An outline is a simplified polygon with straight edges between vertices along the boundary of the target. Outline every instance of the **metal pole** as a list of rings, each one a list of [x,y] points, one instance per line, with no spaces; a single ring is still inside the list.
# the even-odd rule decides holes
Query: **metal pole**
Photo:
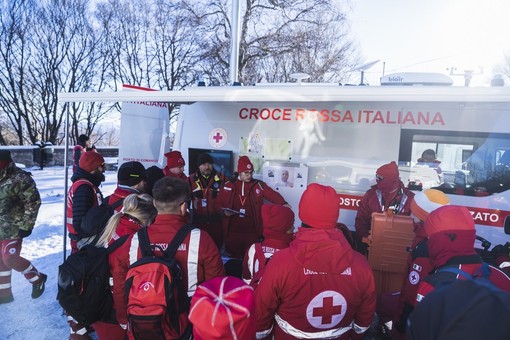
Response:
[[[67,106],[65,120],[65,134],[64,138],[65,142],[64,157],[64,169],[65,173],[64,180],[65,178],[64,187],[64,211],[63,232],[64,230],[63,241],[63,260],[66,261],[66,255],[67,233],[67,223],[66,225],[67,217],[68,181],[68,147],[69,143],[68,139],[69,135],[68,131],[69,129],[69,107],[70,103],[64,104]]]
[[[232,0],[231,27],[231,44],[230,67],[230,81],[232,85],[238,82],[239,57],[240,29],[239,31],[240,23],[240,7],[239,0]]]

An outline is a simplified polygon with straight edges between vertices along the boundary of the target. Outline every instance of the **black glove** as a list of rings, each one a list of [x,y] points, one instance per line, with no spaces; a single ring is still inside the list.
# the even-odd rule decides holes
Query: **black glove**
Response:
[[[490,252],[494,259],[496,259],[501,256],[510,256],[508,247],[507,247],[503,245],[496,245]]]
[[[19,228],[18,233],[19,238],[23,239],[24,238],[30,236],[32,232],[31,230],[26,230],[20,229]]]

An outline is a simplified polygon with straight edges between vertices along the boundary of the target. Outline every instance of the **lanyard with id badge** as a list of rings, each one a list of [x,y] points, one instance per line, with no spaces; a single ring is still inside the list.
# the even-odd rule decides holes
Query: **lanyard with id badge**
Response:
[[[239,195],[240,200],[241,204],[241,208],[239,210],[239,217],[243,218],[244,216],[245,218],[246,210],[244,207],[247,197],[244,197],[244,200],[243,197],[244,196]]]

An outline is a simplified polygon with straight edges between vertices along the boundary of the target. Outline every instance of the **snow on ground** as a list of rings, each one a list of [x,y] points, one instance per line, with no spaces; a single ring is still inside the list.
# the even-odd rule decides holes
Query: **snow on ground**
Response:
[[[36,268],[48,275],[45,292],[40,298],[35,300],[31,299],[31,286],[22,274],[13,270],[12,279],[14,302],[0,305],[0,314],[2,318],[0,325],[0,339],[18,340],[25,339],[52,340],[67,339],[69,335],[69,329],[61,307],[56,299],[58,266],[63,262],[63,240],[65,227],[63,218],[65,198],[65,167],[51,167],[41,170],[37,167],[25,169],[32,173],[40,193],[42,201],[35,227],[31,235],[23,240],[22,256],[30,260]],[[100,188],[105,196],[111,194],[115,188],[116,182],[116,171],[106,171],[106,180]],[[68,244],[66,254],[70,255],[70,248]],[[71,169],[68,177],[72,175]]]

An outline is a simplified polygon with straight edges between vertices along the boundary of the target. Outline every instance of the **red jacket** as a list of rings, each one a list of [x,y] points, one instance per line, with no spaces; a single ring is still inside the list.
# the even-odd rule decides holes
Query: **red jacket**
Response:
[[[239,233],[248,233],[262,235],[262,226],[261,207],[265,200],[269,201],[275,204],[283,205],[287,203],[284,198],[277,192],[263,182],[258,180],[253,180],[247,183],[239,180],[233,182],[229,181],[225,183],[216,200],[216,208],[223,216],[223,229],[226,233],[227,239],[230,232]],[[222,208],[230,208],[237,211],[245,210],[245,216],[241,217],[237,214],[230,217],[225,217]]]
[[[78,242],[80,238],[79,234],[81,230],[81,223],[83,218],[89,209],[102,204],[103,197],[99,188],[98,188],[101,183],[101,179],[91,174],[80,168],[78,168],[71,178],[73,183],[68,192],[66,204],[66,225],[71,241],[72,253],[76,252],[78,249]]]
[[[422,300],[428,294],[435,289],[438,283],[463,278],[453,273],[440,271],[442,268],[451,267],[460,269],[465,272],[472,275],[480,271],[482,265],[482,261],[480,257],[476,252],[473,245],[476,237],[475,230],[445,230],[430,235],[427,242],[429,257],[436,272],[419,283],[415,304]],[[496,286],[505,291],[510,292],[510,278],[505,275],[500,269],[490,266],[490,273],[489,278]]]
[[[73,159],[72,157],[73,165],[73,174],[79,167],[79,160],[83,152],[85,152],[85,150],[84,146],[78,144],[74,146],[73,151]]]
[[[108,205],[112,205],[116,202],[127,197],[128,195],[133,194],[141,194],[141,192],[137,190],[127,186],[123,186],[119,185],[109,197],[108,195]],[[123,205],[124,204],[122,204],[114,210],[118,212],[122,209]]]
[[[371,229],[371,223],[372,213],[375,212],[381,213],[387,210],[393,202],[384,202],[381,191],[374,185],[364,195],[360,202],[355,220],[356,238],[357,236],[359,242],[363,237],[367,237],[369,232]],[[414,193],[402,185],[401,186],[400,198],[397,203],[394,213],[400,215],[410,215],[411,211],[410,206]]]
[[[435,270],[428,253],[427,239],[423,229],[423,223],[414,223],[415,235],[411,248],[411,252],[408,258],[408,272],[402,287],[400,298],[402,302],[412,306],[416,297],[417,290],[419,282],[422,280]]]
[[[163,169],[163,174],[164,172],[165,176],[173,177],[183,179],[181,180],[187,181],[188,179],[188,177],[183,173],[177,176],[170,172],[170,170],[166,165]]]
[[[109,255],[110,272],[113,279],[113,288],[112,286],[114,307],[117,319],[120,324],[127,324],[127,318],[125,286],[125,280],[130,264],[130,252],[131,242],[135,233],[142,227],[142,226],[126,215],[123,215],[120,220],[110,244],[115,240],[125,235],[130,235],[126,241],[118,248]]]
[[[188,296],[192,296],[198,285],[205,281],[216,277],[225,275],[223,264],[219,251],[210,236],[206,233],[202,232],[198,229],[194,229],[190,234],[188,234],[176,253],[175,258],[181,267],[183,274],[183,281],[188,292]],[[151,244],[156,244],[165,249],[178,231],[186,222],[186,217],[172,214],[158,214],[154,222],[148,228],[149,237]],[[138,247],[138,239],[135,238],[132,246]],[[140,257],[140,251],[136,257]]]
[[[263,278],[255,291],[257,322],[257,339],[270,334],[274,327],[274,339],[316,338],[331,338],[348,339],[352,337],[361,337],[361,333],[365,332],[371,324],[375,312],[376,294],[373,273],[365,257],[352,249],[339,229],[310,229],[300,228],[289,248],[277,252],[268,263]]]
[[[414,223],[414,227],[415,237],[413,241],[408,259],[408,269],[407,274],[404,279],[399,298],[399,302],[397,314],[394,315],[395,327],[399,332],[404,333],[406,329],[407,320],[415,304],[419,284],[434,271],[434,267],[432,261],[429,256],[428,251],[427,238],[423,228],[423,222],[419,223]]]
[[[419,303],[422,299],[433,291],[438,285],[438,283],[450,281],[454,279],[466,279],[454,273],[440,271],[446,267],[457,268],[471,275],[478,275],[482,265],[481,259],[477,254],[469,256],[462,256],[453,258],[445,265],[440,268],[436,272],[419,283],[415,304]],[[505,291],[510,293],[510,278],[501,270],[493,266],[489,265],[490,273],[488,277],[491,282],[497,287]]]
[[[254,244],[247,250],[243,260],[242,275],[243,280],[254,287],[257,287],[265,269],[266,264],[272,257],[275,253],[283,249],[288,248],[291,238],[289,237],[288,241],[269,238],[265,237],[264,241]]]
[[[218,196],[221,187],[225,181],[223,174],[218,173],[214,170],[208,178],[202,177],[198,171],[189,176],[189,181],[191,189],[192,195],[193,208],[195,216],[195,220],[197,224],[201,225],[202,220],[207,223],[221,220],[220,215],[215,207],[215,202]]]

